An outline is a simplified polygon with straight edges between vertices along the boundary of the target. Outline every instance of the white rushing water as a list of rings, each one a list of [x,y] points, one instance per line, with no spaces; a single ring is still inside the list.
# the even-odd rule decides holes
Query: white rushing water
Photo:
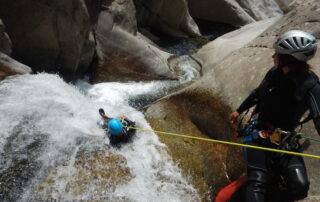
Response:
[[[149,132],[138,131],[132,142],[123,146],[119,149],[110,147],[109,142],[100,126],[101,118],[98,113],[98,108],[103,108],[109,117],[118,117],[124,115],[136,122],[137,126],[142,128],[151,129],[142,113],[129,105],[132,102],[140,96],[154,96],[159,93],[163,94],[174,82],[106,83],[91,85],[83,81],[77,83],[78,88],[65,82],[56,75],[48,74],[13,76],[0,83],[0,151],[1,157],[0,174],[5,177],[11,176],[12,170],[17,171],[21,166],[21,172],[15,180],[8,181],[6,186],[10,188],[6,193],[7,198],[19,201],[35,201],[56,199],[60,201],[81,200],[116,200],[120,199],[130,201],[200,201],[196,190],[183,178],[179,169],[171,160],[166,151],[165,146],[159,140],[156,134]],[[123,156],[127,161],[120,166],[128,167],[131,177],[127,182],[115,184],[114,190],[107,187],[98,187],[100,178],[96,179],[97,183],[86,185],[77,182],[76,174],[85,169],[75,163],[80,151],[90,152],[103,150],[107,151],[106,155],[116,155]],[[70,186],[74,184],[88,188],[78,192],[70,191]],[[102,190],[103,192],[98,193],[94,190]],[[81,178],[87,174],[82,173]],[[102,167],[106,165],[97,165]]]

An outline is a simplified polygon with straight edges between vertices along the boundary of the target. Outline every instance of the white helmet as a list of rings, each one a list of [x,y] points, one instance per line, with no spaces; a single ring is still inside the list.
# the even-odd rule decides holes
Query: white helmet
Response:
[[[312,35],[306,32],[298,30],[292,30],[287,32],[280,36],[274,44],[274,48],[277,53],[283,54],[287,54],[291,55],[300,61],[307,61],[309,60],[315,55],[317,48],[316,38]]]

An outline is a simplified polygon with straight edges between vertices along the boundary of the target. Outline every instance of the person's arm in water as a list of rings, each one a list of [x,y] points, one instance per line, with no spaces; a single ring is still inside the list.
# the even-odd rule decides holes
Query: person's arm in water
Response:
[[[100,115],[105,119],[107,120],[111,119],[105,114]]]
[[[128,117],[124,116],[119,117],[120,120],[128,119]]]
[[[108,123],[109,122],[105,121],[102,126],[103,131],[104,130],[108,130]]]

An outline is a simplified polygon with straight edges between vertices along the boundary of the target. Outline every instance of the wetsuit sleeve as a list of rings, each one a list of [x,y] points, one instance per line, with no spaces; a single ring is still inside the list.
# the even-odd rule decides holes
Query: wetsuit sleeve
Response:
[[[315,127],[319,135],[320,135],[320,87],[319,82],[317,85],[312,88],[313,89],[309,91],[309,100],[308,98],[309,109],[315,125]]]
[[[253,90],[249,96],[244,100],[237,110],[238,113],[240,114],[244,112],[246,110],[257,104],[259,99],[258,100],[258,96],[257,89]]]
[[[274,76],[274,75],[277,70],[277,68],[276,67],[272,67],[267,73],[264,78],[256,89],[252,91],[250,95],[244,100],[237,110],[237,112],[241,114],[242,113],[246,110],[257,104],[258,104],[260,98],[260,94],[259,92],[263,91],[270,82]]]

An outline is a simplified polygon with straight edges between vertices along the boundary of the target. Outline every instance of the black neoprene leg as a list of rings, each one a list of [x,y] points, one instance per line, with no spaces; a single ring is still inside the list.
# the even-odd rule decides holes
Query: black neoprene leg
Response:
[[[267,176],[266,172],[261,170],[255,169],[248,169],[248,178],[246,190],[246,202],[264,202],[265,200],[266,186]]]
[[[302,158],[303,157],[297,156],[285,155],[279,160],[278,165],[281,173],[286,183],[289,193],[288,195],[291,201],[299,200],[303,199],[307,196],[309,188],[309,183],[307,174],[304,162]]]
[[[266,187],[267,179],[267,154],[265,151],[246,148],[244,151],[247,163],[247,167],[248,179],[246,186],[246,202],[264,202],[265,200]]]

